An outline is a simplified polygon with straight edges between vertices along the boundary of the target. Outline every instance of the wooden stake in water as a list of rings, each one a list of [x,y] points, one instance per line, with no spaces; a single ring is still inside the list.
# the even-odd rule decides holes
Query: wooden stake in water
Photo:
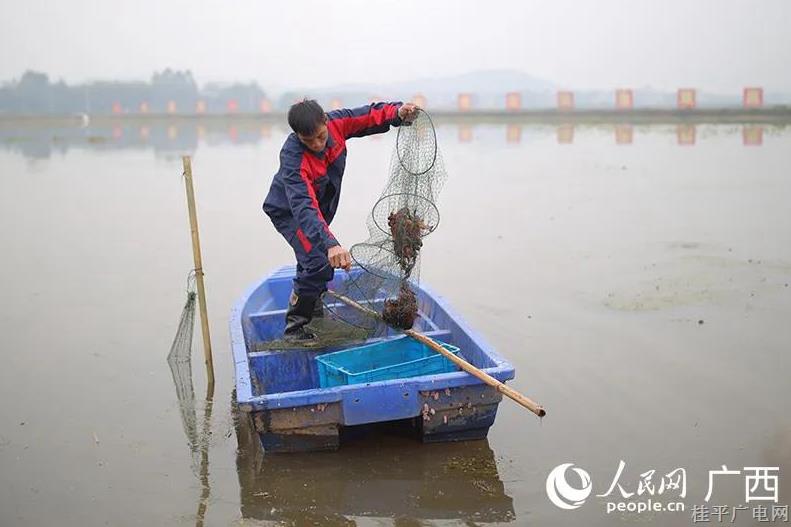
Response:
[[[207,373],[207,380],[210,386],[214,387],[214,372],[209,329],[207,312],[203,270],[199,237],[191,167],[191,156],[182,156],[190,224],[194,262],[199,304],[204,350],[204,360]]]

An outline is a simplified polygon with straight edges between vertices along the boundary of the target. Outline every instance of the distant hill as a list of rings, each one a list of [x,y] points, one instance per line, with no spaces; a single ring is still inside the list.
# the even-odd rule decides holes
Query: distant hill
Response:
[[[324,104],[329,104],[335,99],[339,99],[344,105],[361,104],[372,98],[409,100],[417,94],[424,96],[431,108],[455,108],[458,94],[468,93],[473,95],[475,106],[494,107],[502,106],[505,93],[516,92],[527,94],[543,94],[554,98],[557,87],[553,82],[535,77],[523,72],[511,70],[486,70],[466,73],[458,75],[399,81],[385,84],[369,83],[351,83],[319,88],[287,90],[280,98],[277,106],[284,107],[290,105],[293,101],[306,95],[317,99]],[[522,98],[525,103],[531,98]]]
[[[451,76],[400,81],[388,84],[344,84],[328,88],[326,91],[338,91],[342,92],[355,91],[374,91],[404,93],[454,93],[465,92],[481,94],[488,93],[500,93],[513,91],[554,92],[557,88],[553,82],[535,77],[526,73],[512,70],[487,70],[472,72]]]
[[[521,94],[522,107],[538,109],[555,108],[557,104],[557,92],[560,87],[556,83],[517,70],[483,70],[458,75],[399,81],[387,84],[367,83],[349,83],[319,88],[293,89],[285,92],[279,97],[276,107],[285,109],[296,100],[306,96],[314,98],[330,109],[335,102],[345,106],[367,104],[371,99],[386,100],[410,100],[419,93],[426,99],[428,108],[450,110],[457,108],[458,95],[462,93],[471,94],[473,107],[480,109],[504,109],[506,93],[515,92]],[[659,90],[649,87],[633,87],[634,108],[672,108],[676,106],[676,92]],[[574,90],[575,107],[595,109],[613,108],[615,86],[610,90]],[[699,91],[697,95],[698,106],[706,108],[719,107],[739,107],[742,103],[742,93],[721,94]],[[765,92],[765,104],[770,105],[791,105],[791,94]]]

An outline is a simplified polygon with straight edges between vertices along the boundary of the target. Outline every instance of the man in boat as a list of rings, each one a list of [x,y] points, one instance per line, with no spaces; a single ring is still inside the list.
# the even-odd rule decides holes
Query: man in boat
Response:
[[[316,101],[306,99],[291,106],[288,115],[288,122],[293,131],[286,140],[280,152],[280,166],[272,181],[263,209],[279,232],[293,248],[297,262],[297,270],[286,316],[284,340],[306,346],[318,344],[316,336],[304,327],[314,318],[323,316],[323,306],[320,298],[338,268],[349,270],[352,264],[350,253],[343,247],[329,228],[338,206],[347,153],[346,139],[387,132],[390,128],[415,119],[419,109],[412,103],[377,103],[353,109],[340,109],[326,113]]]

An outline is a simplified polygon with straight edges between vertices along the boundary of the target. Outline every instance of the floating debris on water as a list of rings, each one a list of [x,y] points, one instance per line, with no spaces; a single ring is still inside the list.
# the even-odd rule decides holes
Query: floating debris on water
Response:
[[[488,477],[497,478],[498,474],[496,462],[492,459],[477,457],[451,457],[444,465],[445,471],[458,471],[465,474],[483,477]]]

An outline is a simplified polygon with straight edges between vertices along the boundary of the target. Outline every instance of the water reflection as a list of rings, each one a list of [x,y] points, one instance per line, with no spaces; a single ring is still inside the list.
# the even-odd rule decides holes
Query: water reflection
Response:
[[[175,388],[182,422],[191,458],[191,469],[201,483],[201,491],[198,501],[196,516],[196,527],[203,527],[210,494],[209,469],[209,452],[211,432],[211,418],[213,406],[214,388],[214,381],[207,383],[204,405],[203,423],[199,432],[198,427],[197,414],[191,365],[192,345],[194,332],[196,305],[195,275],[193,271],[188,276],[187,291],[187,299],[181,313],[178,328],[167,358]]]
[[[195,522],[197,527],[202,527],[204,524],[211,491],[209,475],[209,451],[211,443],[211,425],[213,405],[214,386],[211,382],[207,384],[204,406],[203,421],[199,432],[198,426],[191,371],[185,373],[184,364],[176,365],[174,361],[169,361],[177,394],[180,412],[191,457],[191,469],[200,482],[201,491],[198,500]]]
[[[517,124],[508,124],[506,127],[506,141],[510,144],[517,144],[521,142],[522,130],[522,126]]]
[[[678,144],[682,146],[694,146],[696,141],[696,126],[691,124],[682,124],[677,126],[677,132],[676,130]]]
[[[191,456],[193,472],[197,472],[200,444],[197,421],[196,405],[191,366],[191,355],[194,330],[196,294],[194,290],[194,280],[192,272],[188,280],[187,297],[179,322],[178,329],[167,358],[176,392],[182,424]]]
[[[153,149],[156,156],[168,157],[174,155],[193,154],[201,144],[255,145],[272,140],[280,141],[289,131],[286,123],[263,122],[254,120],[198,120],[184,119],[178,120],[156,119],[145,121],[104,119],[84,126],[79,120],[43,122],[0,120],[0,148],[22,154],[25,158],[46,159],[56,153],[65,153],[71,148],[85,148],[96,150]],[[439,134],[455,133],[458,143],[482,142],[515,145],[527,145],[533,141],[524,142],[526,132],[531,141],[553,133],[553,128],[539,123],[500,123],[468,122],[444,124],[440,123],[438,129]],[[572,145],[577,139],[576,134],[603,128],[613,135],[617,145],[631,145],[635,140],[635,127],[631,124],[564,123],[554,127],[557,145]],[[678,146],[695,146],[699,136],[697,128],[703,124],[686,123],[665,127],[655,122],[656,126],[649,124],[650,133],[675,133]],[[741,129],[743,146],[762,146],[765,126],[756,124],[744,124],[739,127],[731,127],[727,133],[737,133]],[[381,140],[386,136],[376,135],[368,139]],[[638,133],[648,133],[642,127]]]
[[[467,143],[472,141],[473,137],[473,129],[471,125],[467,124],[462,124],[458,126],[458,141],[461,143]]]
[[[742,127],[743,145],[748,146],[758,146],[762,145],[763,141],[763,127],[756,125],[745,125]]]
[[[562,145],[569,144],[573,144],[574,136],[574,125],[561,125],[557,127],[557,143]]]
[[[200,446],[200,455],[199,476],[201,484],[201,493],[198,501],[198,505],[196,515],[196,527],[203,527],[208,506],[211,489],[209,475],[209,454],[211,431],[211,425],[214,391],[214,384],[208,382],[206,396],[204,402],[204,418]]]
[[[622,125],[615,125],[615,140],[616,144],[621,145],[631,145],[633,142],[633,126],[628,124]]]
[[[281,522],[288,524],[355,525],[354,517],[395,518],[397,525],[425,525],[425,520],[459,520],[478,523],[509,522],[515,518],[512,498],[507,495],[499,475],[495,456],[487,441],[423,445],[412,438],[395,435],[382,429],[354,429],[351,437],[344,438],[344,449],[328,453],[264,455],[247,414],[233,411],[238,444],[237,461],[242,518]]]

